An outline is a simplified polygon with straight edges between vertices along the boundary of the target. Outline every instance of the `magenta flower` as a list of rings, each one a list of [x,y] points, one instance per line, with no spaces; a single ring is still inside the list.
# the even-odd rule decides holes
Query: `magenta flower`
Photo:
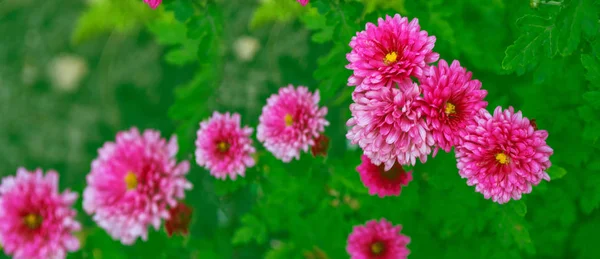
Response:
[[[469,186],[476,185],[476,191],[482,193],[486,199],[492,198],[493,202],[505,203],[512,199],[519,200],[523,193],[530,193],[533,185],[539,184],[542,179],[550,180],[549,176],[545,171],[551,164],[549,158],[554,151],[545,143],[549,133],[544,130],[535,130],[528,119],[522,116],[520,111],[516,113],[512,107],[505,110],[498,106],[494,112],[493,116],[483,109],[475,119],[474,123],[466,127],[467,135],[463,137],[465,142],[455,148],[458,169],[462,178],[466,178]]]
[[[367,89],[374,89],[384,86],[391,86],[395,83],[404,82],[412,76],[419,78],[423,76],[423,71],[429,63],[439,60],[439,54],[432,51],[436,40],[435,36],[428,36],[427,32],[421,30],[417,19],[410,20],[397,14],[393,18],[387,15],[385,19],[379,18],[378,25],[367,23],[365,31],[360,31],[352,39],[350,43],[352,50],[346,57],[350,63],[345,67],[354,71],[348,82],[349,86],[358,86],[358,90]]]
[[[156,9],[158,6],[159,5],[161,4],[162,0],[144,0],[145,3],[149,5],[152,9]]]
[[[250,127],[241,128],[240,115],[236,113],[232,115],[229,113],[221,114],[215,111],[212,117],[207,120],[200,123],[200,128],[197,132],[196,149],[195,155],[197,164],[206,168],[214,176],[219,179],[226,179],[228,175],[232,180],[236,179],[238,175],[244,176],[246,168],[254,166],[255,162],[252,156],[255,152],[255,148],[252,145],[252,141],[250,137],[253,131]]]
[[[307,5],[309,1],[310,0],[298,0],[299,3],[303,6]]]
[[[402,89],[394,87],[388,87],[362,92],[355,91],[353,95],[354,103],[349,106],[353,116],[346,124],[351,127],[346,136],[353,144],[358,144],[375,165],[385,164],[385,170],[389,170],[397,162],[402,165],[415,164],[417,157],[423,163],[427,161],[427,156],[431,153],[434,139],[418,107],[419,88],[415,83],[401,85]]]
[[[66,251],[71,252],[78,250],[80,246],[79,240],[72,233],[80,230],[80,223],[76,221],[76,211],[71,208],[78,195],[67,190],[60,194],[58,187],[58,174],[54,171],[48,171],[45,175],[41,169],[30,172],[23,168],[18,168],[16,177],[10,176],[3,178],[0,187],[0,242],[6,254],[16,259],[33,259],[66,258]]]
[[[406,259],[410,252],[407,247],[410,242],[410,238],[400,233],[402,225],[394,226],[384,218],[379,221],[373,220],[366,222],[366,225],[355,226],[348,238],[348,243],[346,249],[352,259],[372,259],[376,258],[381,259]]]
[[[318,108],[318,103],[320,99],[318,89],[313,95],[306,87],[300,86],[296,89],[291,85],[280,88],[278,94],[273,94],[267,101],[267,105],[263,107],[257,130],[257,137],[273,155],[284,162],[289,162],[294,158],[299,160],[300,150],[308,152],[309,147],[315,145],[315,139],[319,137],[329,123],[324,117],[327,113],[327,107]]]
[[[142,135],[135,127],[128,131],[119,132],[116,137],[116,142],[108,142],[100,149],[98,158],[92,162],[91,172],[87,176],[87,186],[84,191],[83,207],[88,214],[93,215],[93,220],[114,239],[120,240],[123,245],[132,245],[138,237],[145,241],[148,236],[148,228],[151,224],[157,231],[160,227],[162,220],[169,218],[168,206],[172,207],[177,205],[177,199],[184,199],[184,190],[193,188],[191,184],[185,177],[189,169],[189,164],[186,160],[178,164],[175,158],[178,148],[176,138],[172,137],[168,142],[160,136],[160,132],[152,130],[145,130]]]
[[[396,196],[400,195],[402,186],[407,186],[410,181],[412,181],[412,171],[406,172],[400,164],[395,163],[390,170],[385,170],[383,165],[375,166],[367,156],[363,155],[361,158],[362,162],[357,168],[362,182],[369,190],[369,195],[377,195],[381,198],[387,196]]]
[[[453,61],[450,68],[445,60],[440,60],[437,66],[430,67],[426,74],[428,74],[420,81],[424,96],[422,108],[434,138],[436,142],[436,146],[447,152],[449,152],[453,146],[460,144],[461,139],[460,136],[464,134],[467,124],[472,121],[481,108],[485,108],[487,103],[484,99],[488,92],[481,89],[481,82],[477,80],[471,80],[471,73],[462,68],[457,60]]]

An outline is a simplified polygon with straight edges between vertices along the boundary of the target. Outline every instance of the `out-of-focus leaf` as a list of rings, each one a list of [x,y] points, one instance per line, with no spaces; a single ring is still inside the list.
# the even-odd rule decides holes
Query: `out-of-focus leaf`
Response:
[[[566,7],[561,10],[557,18],[557,42],[560,53],[564,56],[572,54],[574,50],[576,50],[581,40],[582,31],[586,36],[591,37],[596,35],[599,27],[598,20],[598,11],[594,6],[592,0],[573,0],[571,1],[565,1]]]
[[[165,56],[165,60],[170,63],[176,65],[182,65],[187,64],[193,62],[197,60],[196,55],[198,51],[199,41],[190,40],[185,42],[180,46],[178,48],[172,49],[168,52],[167,52]]]
[[[242,226],[236,231],[231,242],[235,245],[244,244],[251,242],[253,240],[259,244],[261,244],[265,242],[267,238],[267,230],[265,225],[261,221],[251,214],[245,214],[241,219]]]
[[[104,0],[102,1],[93,1],[90,8],[84,14],[80,16],[72,35],[72,42],[79,43],[91,39],[108,32],[114,31],[122,33],[130,31],[140,26],[154,17],[161,14],[160,10],[153,10],[146,5],[143,1],[133,0]]]
[[[293,257],[298,254],[293,243],[280,243],[275,247],[267,252],[265,256],[265,259],[282,259],[295,258]]]
[[[296,17],[300,14],[306,11],[307,7],[304,7],[295,1],[277,0],[265,0],[261,1],[261,5],[255,10],[254,14],[250,23],[250,28],[257,28],[269,23],[276,22],[286,22],[291,20]]]
[[[159,20],[149,23],[147,27],[156,37],[157,41],[162,44],[169,45],[173,45],[181,43],[186,41],[186,29],[185,25],[179,22],[175,21],[171,19],[162,19],[164,20]]]
[[[194,13],[194,8],[191,1],[189,0],[173,0],[166,4],[165,3],[165,8],[167,11],[171,11],[173,12],[176,19],[181,22],[186,22]]]
[[[512,201],[509,203],[510,205],[519,216],[523,217],[526,215],[527,211],[527,205],[521,200],[517,200],[519,201]]]
[[[585,74],[586,79],[590,81],[594,87],[600,89],[600,62],[598,58],[588,54],[583,54],[581,57],[581,61],[583,65],[587,71],[586,76]]]
[[[560,179],[565,175],[567,174],[567,171],[563,168],[556,165],[552,165],[547,171],[547,172],[549,175],[551,180],[555,180]]]
[[[583,97],[586,101],[588,101],[591,106],[597,109],[600,109],[600,91],[592,91],[584,94]]]

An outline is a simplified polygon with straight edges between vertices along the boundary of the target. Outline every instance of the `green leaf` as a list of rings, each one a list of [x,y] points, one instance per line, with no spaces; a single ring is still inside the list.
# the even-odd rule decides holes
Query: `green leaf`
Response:
[[[515,241],[518,247],[523,250],[530,254],[535,254],[535,247],[531,239],[530,235],[529,230],[522,222],[518,221],[509,220],[507,226]]]
[[[407,12],[404,6],[406,1],[402,0],[391,1],[387,0],[361,0],[361,2],[363,2],[365,6],[364,11],[366,13],[370,13],[375,11],[379,9],[381,10],[392,9],[398,12],[403,14]]]
[[[590,103],[591,106],[597,109],[600,109],[600,91],[590,91],[592,92],[588,92],[584,93],[583,98]]]
[[[153,10],[146,5],[143,1],[133,0],[106,0],[102,1],[94,1],[89,9],[88,9],[79,17],[72,35],[72,42],[79,43],[92,39],[106,33],[114,31],[125,33],[129,32],[156,16],[162,13],[159,11]]]
[[[581,40],[582,31],[587,37],[594,37],[598,30],[598,15],[597,10],[593,5],[592,0],[574,0],[569,3],[565,2],[567,8],[562,8],[557,18],[558,49],[563,56],[567,56],[573,53],[577,48]]]
[[[185,25],[179,22],[166,19],[158,20],[148,24],[147,28],[154,34],[157,40],[160,44],[169,45],[173,45],[185,42],[186,40],[186,29]]]
[[[227,179],[225,180],[215,179],[214,182],[215,193],[218,195],[225,195],[234,192],[244,186],[248,184],[246,178],[242,177],[235,180]]]
[[[317,32],[312,35],[311,39],[315,42],[320,43],[324,43],[332,40],[333,36],[334,28],[333,26],[328,26],[326,16],[319,14],[315,12],[311,12],[306,15],[301,16],[300,18],[304,23],[306,27]]]
[[[183,22],[187,21],[194,13],[194,8],[192,4],[191,0],[175,0],[165,5],[165,9],[169,11],[173,11],[175,17],[178,21]]]
[[[502,62],[502,68],[511,72],[515,72],[520,75],[524,73],[529,69],[533,68],[539,61],[545,50],[546,56],[553,56],[555,52],[555,46],[553,42],[554,27],[549,19],[537,16],[527,15],[516,21],[520,24],[524,32],[521,35],[513,44],[506,49],[505,56]]]
[[[510,204],[511,206],[517,214],[518,215],[522,217],[523,217],[526,215],[527,211],[527,206],[524,201],[520,200],[516,200],[518,201],[511,201]]]
[[[294,258],[295,253],[297,253],[297,251],[295,251],[295,247],[293,243],[282,243],[269,250],[265,255],[265,259],[285,259]]]
[[[255,29],[270,23],[275,22],[286,22],[290,21],[308,9],[299,4],[295,1],[281,0],[264,0],[266,1],[261,1],[261,5],[254,11],[254,14],[250,22],[250,28]]]
[[[563,168],[556,165],[552,165],[547,171],[547,172],[549,175],[551,180],[561,179],[565,175],[567,174],[567,171]]]
[[[331,10],[331,6],[327,1],[323,0],[314,0],[316,1],[312,1],[311,4],[313,6],[317,9],[319,13],[323,15],[330,11]]]
[[[594,56],[586,54],[581,55],[581,61],[587,72],[585,76],[587,80],[591,82],[594,87],[600,89],[600,63],[599,59],[594,57]]]
[[[254,240],[259,244],[263,244],[267,238],[267,230],[265,225],[258,218],[251,214],[247,214],[242,217],[241,221],[242,225],[234,234],[232,241],[234,245],[246,244]]]
[[[186,40],[179,48],[173,49],[168,52],[165,56],[165,60],[170,63],[176,65],[184,65],[193,62],[197,60],[196,55],[198,51],[199,42],[192,40]]]
[[[211,28],[210,27],[210,19],[209,19],[205,16],[194,16],[187,24],[187,37],[191,38],[192,39],[198,39],[210,33]]]

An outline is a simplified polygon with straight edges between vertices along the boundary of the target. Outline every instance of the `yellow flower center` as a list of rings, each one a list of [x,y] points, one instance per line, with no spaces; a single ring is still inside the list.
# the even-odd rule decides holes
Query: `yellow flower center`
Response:
[[[228,151],[229,147],[229,144],[227,142],[223,141],[222,141],[217,144],[217,148],[220,152],[224,152]]]
[[[284,117],[284,121],[286,126],[291,126],[293,123],[293,119],[292,115],[288,114],[287,113]]]
[[[30,229],[34,230],[35,229],[39,228],[41,225],[43,220],[41,216],[41,215],[33,213],[28,213],[23,219],[24,224]]]
[[[500,164],[504,165],[509,163],[509,158],[506,154],[502,153],[497,153],[499,154],[496,154],[495,158]]]
[[[454,104],[447,102],[445,106],[445,113],[448,115],[456,113],[456,108]]]
[[[137,176],[133,172],[129,172],[125,175],[124,180],[127,190],[132,190],[136,188],[138,184]]]
[[[384,62],[387,65],[396,62],[398,57],[397,53],[394,50],[393,52],[386,54]]]
[[[381,242],[376,242],[371,245],[371,250],[374,255],[378,255],[382,254],[382,253],[384,249],[384,244]]]

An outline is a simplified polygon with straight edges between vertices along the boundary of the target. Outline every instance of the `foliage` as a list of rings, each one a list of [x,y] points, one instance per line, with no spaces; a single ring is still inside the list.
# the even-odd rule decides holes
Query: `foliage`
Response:
[[[154,12],[140,2],[105,0],[90,6],[80,19],[72,37],[78,43],[114,30],[126,33],[143,25],[164,49],[164,62],[187,72],[188,82],[174,83],[175,99],[168,112],[180,144],[180,158],[193,160],[194,140],[199,121],[207,118],[213,110],[240,112],[243,123],[256,127],[261,107],[277,88],[291,83],[319,90],[331,124],[325,131],[331,140],[327,158],[303,154],[300,160],[285,164],[276,159],[257,142],[257,165],[248,171],[245,178],[237,181],[212,179],[205,170],[194,166],[190,176],[195,188],[187,194],[187,201],[194,209],[190,236],[169,239],[163,231],[152,233],[148,242],[123,249],[88,220],[81,236],[86,248],[75,256],[102,258],[150,257],[163,259],[175,255],[193,258],[348,258],[345,251],[346,239],[354,225],[381,218],[403,225],[403,233],[411,237],[410,258],[599,258],[597,233],[600,219],[600,57],[600,2],[592,0],[538,1],[534,9],[525,1],[501,0],[411,1],[361,0],[313,0],[304,8],[294,0],[267,0],[252,4],[221,0],[167,0]],[[551,158],[553,165],[548,171],[553,180],[540,184],[521,200],[499,205],[485,199],[458,176],[454,153],[443,153],[413,168],[415,178],[398,197],[379,198],[368,194],[355,169],[360,162],[360,149],[347,143],[345,123],[350,116],[351,89],[346,84],[350,71],[345,68],[350,39],[369,22],[376,22],[378,17],[395,14],[418,19],[421,27],[437,37],[435,50],[446,60],[459,59],[488,90],[489,110],[510,104],[537,122],[538,127],[549,132],[548,142],[555,152]],[[258,39],[261,48],[250,62],[239,59],[234,44],[244,34]]]

